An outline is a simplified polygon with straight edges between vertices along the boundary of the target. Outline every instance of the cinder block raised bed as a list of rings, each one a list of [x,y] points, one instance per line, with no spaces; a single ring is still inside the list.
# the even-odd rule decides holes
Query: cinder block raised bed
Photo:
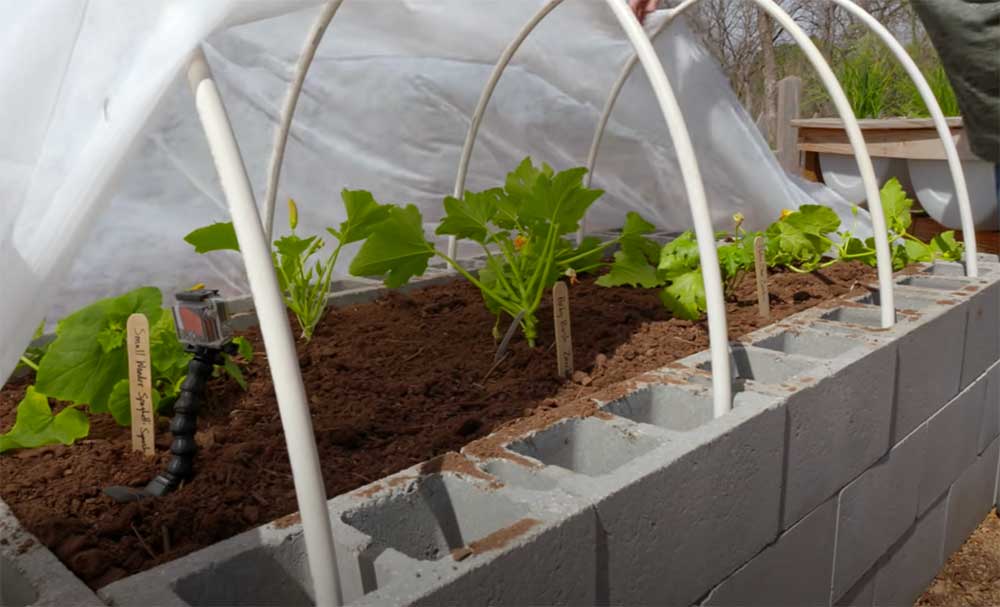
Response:
[[[913,600],[997,500],[1000,445],[1000,264],[984,260],[982,279],[965,279],[955,265],[939,264],[897,279],[898,326],[878,329],[878,293],[811,309],[747,336],[732,348],[737,387],[734,410],[713,420],[706,352],[635,379],[626,391],[597,404],[595,415],[564,419],[519,435],[488,437],[501,445],[493,453],[473,448],[420,464],[328,502],[346,605],[536,604],[899,605]],[[100,589],[99,598],[111,605],[309,605],[312,598],[301,527],[294,514]],[[4,604],[95,604],[99,600],[39,544],[0,545]],[[362,284],[340,296],[351,303],[374,297],[380,290]],[[4,510],[2,525],[17,525]]]

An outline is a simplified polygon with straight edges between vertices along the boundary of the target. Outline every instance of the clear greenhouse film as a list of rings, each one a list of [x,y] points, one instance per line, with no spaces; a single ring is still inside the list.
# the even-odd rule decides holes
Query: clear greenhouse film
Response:
[[[92,300],[143,285],[154,285],[169,293],[201,281],[230,294],[246,292],[243,264],[237,254],[198,256],[182,237],[192,229],[228,218],[228,211],[183,72],[192,51],[201,41],[226,102],[258,201],[263,197],[275,124],[303,39],[319,9],[302,2],[53,0],[5,5],[0,37],[0,108],[6,136],[0,144],[0,254],[10,289],[0,305],[0,372],[7,375],[43,317],[49,324]],[[433,232],[442,197],[450,193],[469,120],[496,58],[542,1],[512,0],[504,2],[347,0],[319,48],[295,116],[277,199],[297,199],[302,230],[318,232],[343,220],[338,191],[345,187],[370,189],[380,200],[417,203]],[[633,49],[602,1],[565,1],[528,39],[501,80],[484,119],[466,183],[469,190],[492,186],[525,155],[564,168],[585,164],[593,130],[608,93]],[[749,226],[764,226],[784,209],[815,201],[833,206],[851,224],[849,205],[827,189],[786,176],[708,52],[679,18],[655,43],[689,125],[716,227],[725,228],[736,211],[745,214]],[[637,69],[626,85],[607,127],[593,184],[608,191],[587,219],[591,230],[613,227],[632,209],[669,231],[688,229],[691,219],[673,147],[645,75]],[[279,204],[276,233],[286,231],[284,204]]]

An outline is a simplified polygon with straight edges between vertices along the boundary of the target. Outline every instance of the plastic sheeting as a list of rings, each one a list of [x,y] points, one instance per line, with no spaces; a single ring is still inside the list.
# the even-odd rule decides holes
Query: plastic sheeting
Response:
[[[316,14],[316,7],[259,21],[312,3],[282,0],[37,0],[0,7],[0,118],[5,136],[0,142],[0,257],[8,290],[0,302],[0,376],[7,375],[41,319],[52,322],[91,300],[150,283],[169,293],[200,281],[231,294],[244,291],[242,264],[237,253],[196,254],[182,239],[189,230],[229,217],[189,92],[179,76],[190,52],[201,40],[225,99],[258,197],[263,197],[274,126],[303,38]],[[431,232],[440,215],[440,199],[451,191],[469,119],[497,56],[541,4],[541,0],[346,0],[321,45],[299,103],[284,166],[278,201],[294,196],[300,207],[299,234],[319,233],[344,219],[338,195],[342,187],[370,189],[380,201],[417,203]],[[526,154],[560,168],[583,165],[600,109],[631,48],[602,0],[567,0],[529,37],[500,82],[480,132],[467,183],[469,189],[492,187]],[[729,226],[733,212],[742,211],[751,226],[767,224],[784,209],[819,199],[849,217],[847,204],[830,191],[787,178],[712,59],[680,20],[656,42],[692,134],[717,229]],[[589,218],[593,230],[620,225],[626,211],[636,210],[665,229],[681,231],[691,221],[673,149],[645,77],[638,69],[623,92],[601,148],[593,185],[608,190]],[[284,205],[279,204],[275,233],[287,232]]]

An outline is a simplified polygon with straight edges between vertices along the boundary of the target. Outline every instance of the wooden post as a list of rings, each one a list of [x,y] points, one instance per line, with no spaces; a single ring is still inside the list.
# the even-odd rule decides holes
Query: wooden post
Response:
[[[552,290],[555,336],[557,355],[557,372],[560,377],[571,377],[574,370],[569,303],[568,289],[565,282],[557,281]]]
[[[781,80],[778,84],[778,109],[776,143],[779,162],[785,170],[796,174],[799,172],[800,162],[797,141],[797,129],[791,125],[791,121],[800,117],[800,101],[802,85],[801,79],[793,76]]]
[[[155,431],[151,379],[152,371],[149,341],[149,324],[145,314],[131,314],[127,321],[127,351],[129,367],[129,378],[132,436],[132,447],[134,451],[140,451],[147,456],[155,455]]]
[[[765,260],[764,243],[764,239],[759,236],[754,239],[755,276],[758,301],[759,315],[766,320],[770,318],[769,294],[767,283],[767,269]]]

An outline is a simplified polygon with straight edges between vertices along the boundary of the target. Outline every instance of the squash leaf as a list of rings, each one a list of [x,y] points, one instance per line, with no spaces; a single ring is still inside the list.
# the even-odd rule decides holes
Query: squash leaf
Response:
[[[413,204],[405,207],[391,207],[387,219],[376,226],[361,247],[351,264],[350,269],[351,274],[357,276],[384,276],[384,283],[391,288],[397,288],[407,283],[411,277],[421,275],[426,271],[429,259],[435,254],[434,247],[424,236],[421,214]]]
[[[57,414],[53,415],[46,396],[31,385],[27,390],[25,396],[18,405],[14,426],[6,433],[0,436],[0,453],[13,449],[38,447],[57,443],[69,445],[79,439],[87,436],[89,432],[89,421],[86,415],[75,406],[68,406]]]
[[[185,236],[184,240],[195,247],[196,253],[204,253],[219,250],[229,250],[240,251],[232,221],[223,223],[216,223],[194,230]]]
[[[124,346],[124,329],[120,334],[120,347],[106,349],[110,342],[108,336],[126,325],[128,316],[134,313],[145,313],[151,325],[156,325],[163,314],[160,291],[153,287],[142,287],[120,296],[100,300],[75,312],[58,323],[56,331],[57,336],[40,362],[36,380],[37,389],[50,397],[78,404],[88,404],[92,412],[106,412],[109,398],[116,383],[127,374],[127,355]]]

